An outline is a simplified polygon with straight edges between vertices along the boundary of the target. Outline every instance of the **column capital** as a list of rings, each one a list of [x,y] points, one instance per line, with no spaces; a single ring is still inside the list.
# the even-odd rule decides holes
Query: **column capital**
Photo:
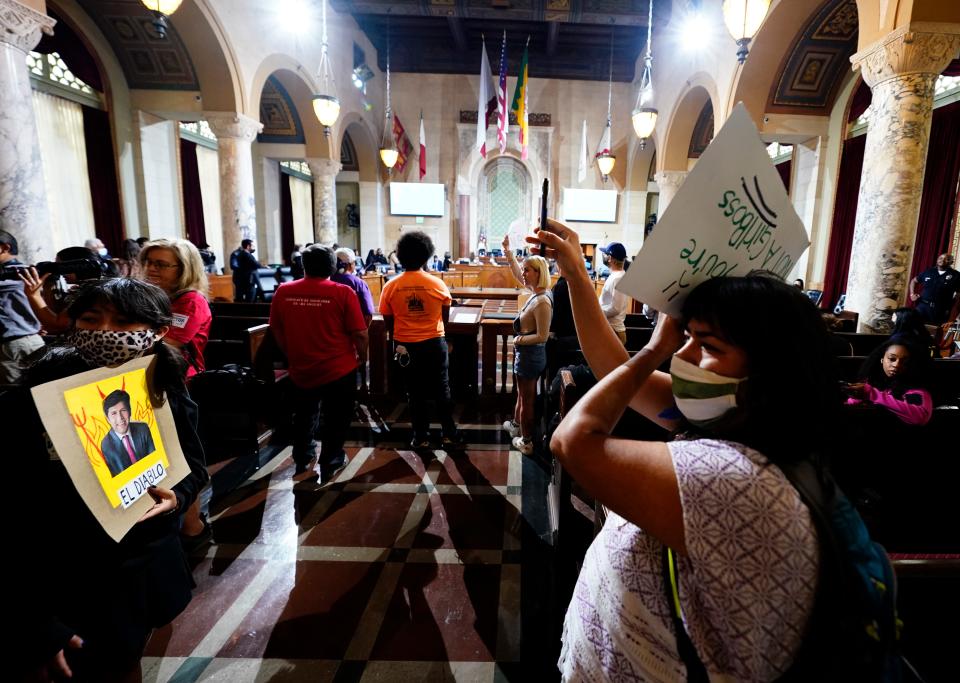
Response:
[[[655,174],[655,180],[659,187],[671,187],[678,190],[688,175],[688,171],[660,171]]]
[[[250,142],[254,141],[263,128],[263,124],[257,120],[239,113],[227,112],[206,112],[204,116],[217,138],[231,138]]]
[[[0,0],[0,43],[6,43],[27,54],[32,49],[39,43],[42,33],[52,35],[56,21],[48,15],[41,13],[14,0]]]
[[[325,158],[309,158],[305,160],[314,176],[330,176],[334,177],[339,173],[342,168],[341,163],[337,160]]]
[[[901,27],[850,57],[854,69],[860,69],[864,81],[872,88],[879,83],[902,75],[919,74],[939,75],[955,56],[960,46],[960,24],[952,24],[929,22],[916,22]]]

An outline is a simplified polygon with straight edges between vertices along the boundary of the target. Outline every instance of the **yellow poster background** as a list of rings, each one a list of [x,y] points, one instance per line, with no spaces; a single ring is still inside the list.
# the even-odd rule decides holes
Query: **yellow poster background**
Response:
[[[146,369],[142,368],[64,391],[63,395],[75,429],[90,466],[112,507],[116,508],[122,505],[117,491],[133,480],[138,478],[147,470],[161,462],[167,471],[170,465],[154,412],[149,399],[146,381]],[[130,421],[143,422],[149,426],[155,448],[154,452],[138,460],[115,476],[111,474],[101,450],[101,443],[111,428],[103,409],[103,398],[118,389],[125,390],[130,396],[131,408]]]

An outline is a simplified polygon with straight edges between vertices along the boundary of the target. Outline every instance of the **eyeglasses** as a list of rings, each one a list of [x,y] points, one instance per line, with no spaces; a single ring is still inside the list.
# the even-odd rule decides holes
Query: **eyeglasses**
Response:
[[[172,268],[178,268],[180,264],[175,264],[159,261],[149,259],[145,259],[144,264],[146,268],[155,268],[160,270],[164,270]]]

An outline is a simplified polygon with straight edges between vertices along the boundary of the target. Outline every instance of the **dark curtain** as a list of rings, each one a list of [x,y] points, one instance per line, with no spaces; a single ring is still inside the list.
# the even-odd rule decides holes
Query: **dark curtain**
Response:
[[[960,76],[960,59],[954,59],[941,74],[945,76],[952,77]]]
[[[290,178],[289,174],[280,172],[280,222],[281,232],[282,262],[287,263],[293,251],[294,239],[294,228],[292,206],[292,200],[290,188]]]
[[[872,99],[872,90],[865,82],[861,80],[853,96],[850,107],[848,118],[849,123],[854,121],[864,113],[871,103]]]
[[[952,220],[956,213],[957,188],[960,177],[960,101],[934,110],[925,171],[918,224],[911,271],[911,278],[933,265],[938,255],[949,251]]]
[[[204,215],[196,149],[196,143],[180,138],[180,158],[182,189],[187,238],[195,245],[199,247],[206,243]]]
[[[83,105],[82,110],[88,174],[96,235],[113,255],[121,255],[121,248],[125,235],[122,219],[118,180],[116,170],[113,140],[108,113]]]
[[[788,159],[776,165],[776,169],[780,176],[787,194],[790,195],[790,183],[792,163],[792,159]]]
[[[43,35],[35,50],[45,55],[55,52],[59,53],[73,74],[99,92],[104,92],[103,83],[97,63],[81,39],[61,17],[48,6],[47,13],[57,21],[54,35]]]
[[[831,310],[841,294],[845,293],[854,231],[866,138],[866,134],[844,141],[837,186],[834,211],[821,306]]]

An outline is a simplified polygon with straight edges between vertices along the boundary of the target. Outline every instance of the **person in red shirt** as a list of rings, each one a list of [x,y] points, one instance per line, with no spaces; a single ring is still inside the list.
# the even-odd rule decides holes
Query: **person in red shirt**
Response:
[[[330,281],[330,276],[336,272],[336,255],[329,247],[316,244],[302,250],[301,255],[305,278],[283,284],[276,290],[271,305],[270,328],[276,342],[288,359],[290,377],[294,386],[294,417],[293,456],[297,474],[308,471],[313,455],[314,437],[322,404],[324,426],[319,457],[320,483],[326,483],[347,463],[343,447],[353,413],[357,384],[356,370],[359,364],[366,362],[368,339],[367,329],[355,292],[348,286]]]
[[[425,233],[415,231],[406,233],[398,240],[396,253],[405,272],[388,282],[384,287],[380,297],[379,309],[387,321],[388,329],[392,320],[396,358],[403,374],[407,392],[413,432],[411,447],[415,449],[429,449],[429,416],[426,405],[428,401],[436,401],[442,430],[441,445],[447,449],[460,447],[462,443],[452,416],[453,411],[448,372],[448,351],[444,331],[444,319],[447,315],[452,299],[446,284],[438,277],[424,272],[423,268],[434,252],[433,242]]]

